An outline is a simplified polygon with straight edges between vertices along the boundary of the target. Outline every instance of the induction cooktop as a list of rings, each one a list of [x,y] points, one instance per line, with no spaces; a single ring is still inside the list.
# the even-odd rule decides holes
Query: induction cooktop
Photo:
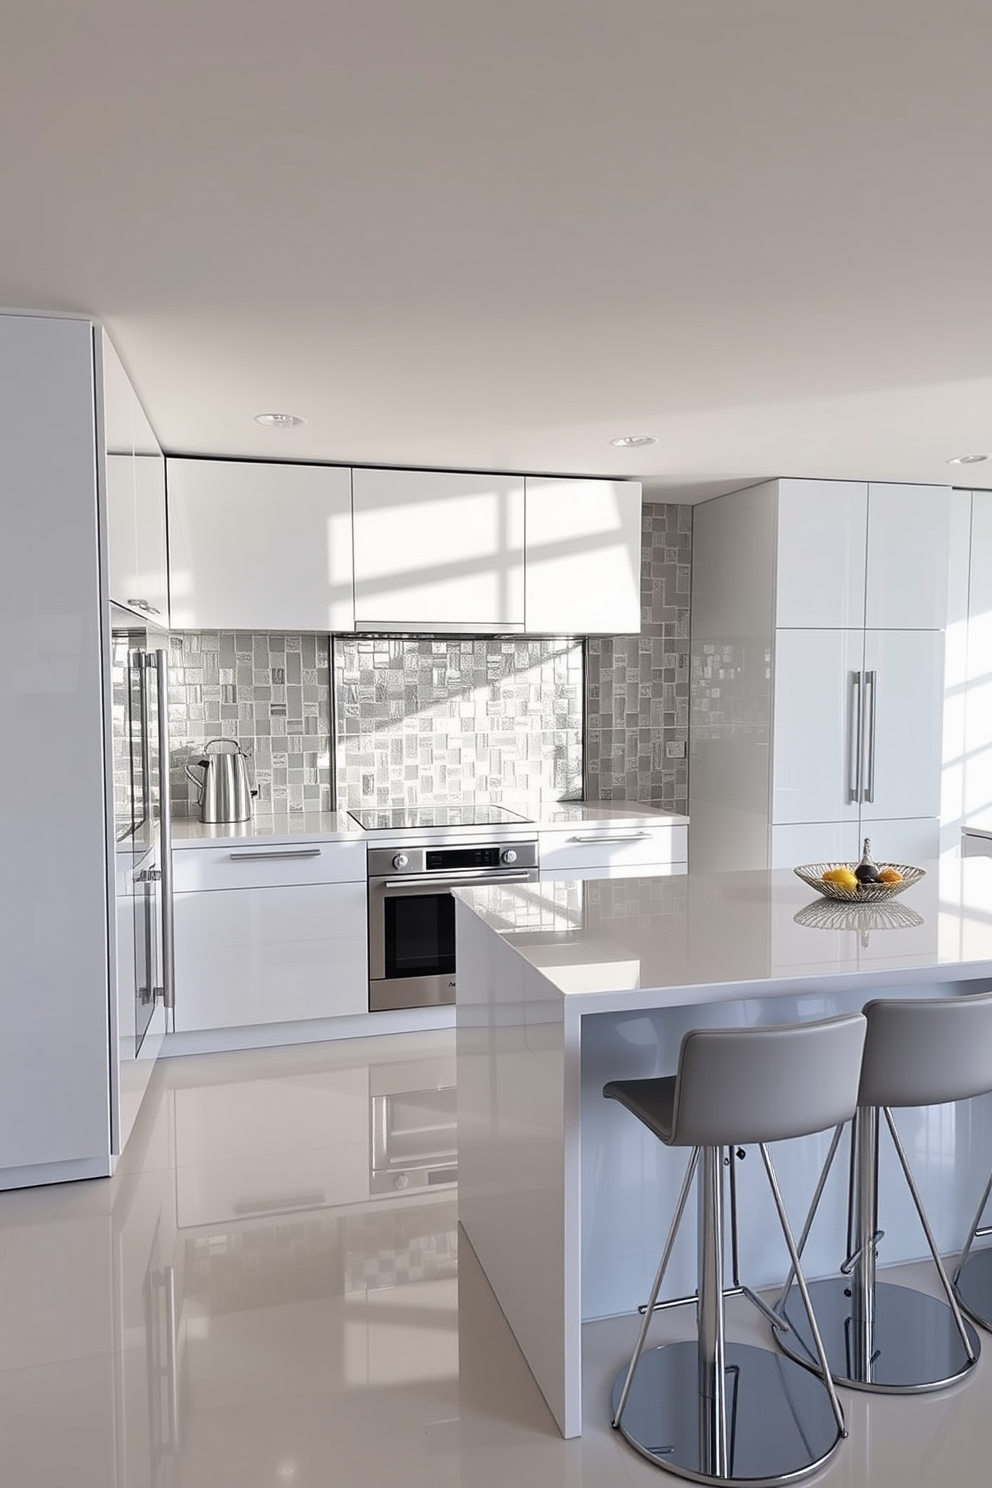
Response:
[[[530,819],[505,807],[492,805],[443,805],[438,806],[387,808],[360,808],[347,813],[367,831],[385,831],[469,827],[528,823]]]

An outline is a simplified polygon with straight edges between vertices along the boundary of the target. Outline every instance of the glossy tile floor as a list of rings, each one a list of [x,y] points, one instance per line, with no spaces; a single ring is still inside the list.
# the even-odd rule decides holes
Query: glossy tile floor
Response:
[[[678,1481],[638,1457],[606,1423],[608,1383],[632,1344],[630,1319],[585,1328],[586,1431],[580,1440],[562,1442],[467,1243],[458,1244],[454,1188],[393,1187],[370,1198],[371,1119],[387,1095],[440,1089],[454,1082],[453,1035],[427,1034],[162,1061],[117,1176],[109,1180],[0,1194],[0,1483],[18,1488],[386,1488],[621,1488]],[[985,1335],[986,1352],[968,1384],[940,1395],[879,1399],[844,1393],[851,1437],[814,1482],[833,1488],[966,1488],[988,1480],[992,1458],[992,1336]],[[692,1320],[685,1309],[655,1326],[666,1336],[684,1336]],[[742,1335],[764,1342],[763,1328],[746,1309]],[[403,1116],[410,1102],[393,1103],[399,1143]]]

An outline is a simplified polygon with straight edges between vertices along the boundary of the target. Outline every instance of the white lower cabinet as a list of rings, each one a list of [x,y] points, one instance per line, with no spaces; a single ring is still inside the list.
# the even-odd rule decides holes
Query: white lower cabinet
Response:
[[[176,1033],[362,1014],[368,1011],[367,900],[363,859],[350,852],[336,860],[333,844],[324,844],[317,855],[310,847],[277,850],[186,849],[176,853],[175,935]],[[361,866],[361,880],[312,882],[315,873],[329,879],[342,871],[354,872]],[[297,872],[304,882],[285,882]],[[211,887],[183,888],[192,883]]]
[[[603,826],[540,832],[539,843],[541,879],[573,877],[600,878],[666,874],[686,871],[687,847],[687,828],[683,825],[668,825],[656,827]]]

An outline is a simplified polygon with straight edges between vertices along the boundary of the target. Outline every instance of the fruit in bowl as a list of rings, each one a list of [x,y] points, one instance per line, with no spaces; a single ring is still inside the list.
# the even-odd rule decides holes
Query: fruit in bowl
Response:
[[[858,863],[827,862],[802,865],[794,870],[799,877],[826,897],[853,903],[868,903],[890,898],[919,881],[925,874],[923,869],[903,864],[877,864],[872,858],[870,840],[865,838],[862,857]]]

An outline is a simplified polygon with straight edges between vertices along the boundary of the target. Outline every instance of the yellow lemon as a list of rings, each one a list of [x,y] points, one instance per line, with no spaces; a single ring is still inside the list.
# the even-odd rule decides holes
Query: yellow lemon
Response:
[[[849,889],[856,889],[858,882],[853,871],[846,867],[835,867],[825,871],[822,876],[824,882],[828,882]]]

